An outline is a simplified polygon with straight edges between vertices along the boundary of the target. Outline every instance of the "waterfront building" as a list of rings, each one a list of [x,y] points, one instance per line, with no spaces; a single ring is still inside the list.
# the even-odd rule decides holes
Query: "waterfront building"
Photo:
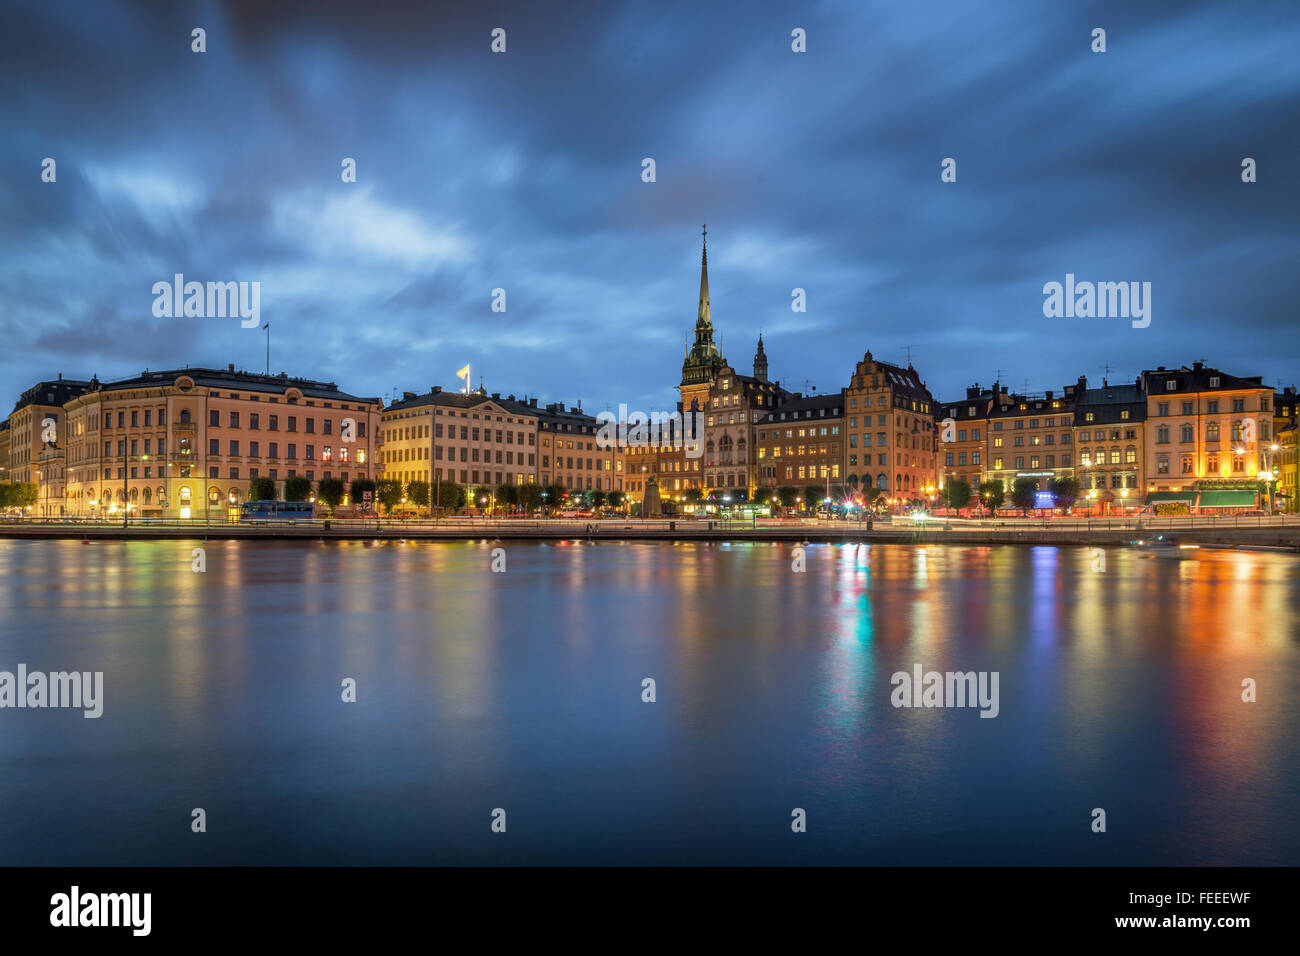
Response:
[[[596,490],[622,492],[625,461],[624,451],[615,442],[602,447],[598,439],[602,421],[584,412],[579,405],[566,408],[563,403],[551,403],[537,413],[541,459],[540,472],[542,485],[559,484],[574,493]]]
[[[748,498],[762,481],[759,476],[757,459],[753,450],[756,422],[793,396],[778,383],[767,381],[767,359],[760,334],[755,356],[753,376],[738,374],[726,361],[718,368],[716,381],[709,390],[704,422],[704,488],[718,497],[739,492]]]
[[[11,481],[10,474],[11,433],[9,419],[0,421],[0,483]]]
[[[991,388],[982,388],[979,383],[967,387],[964,399],[939,404],[937,412],[939,435],[938,485],[941,493],[951,479],[965,480],[977,496],[987,466],[986,451],[988,424],[993,408],[1011,403],[1006,390],[996,381]]]
[[[848,386],[843,392],[847,422],[846,472],[848,484],[859,489],[875,488],[897,504],[932,500],[937,492],[937,435],[935,417],[937,406],[930,392],[910,363],[906,369],[878,360],[868,351],[858,364]]]
[[[65,497],[66,485],[68,430],[64,403],[87,390],[91,382],[65,379],[61,373],[56,380],[36,383],[22,393],[9,417],[9,460],[5,465],[4,479],[15,483],[32,483],[37,485],[37,502],[31,513],[43,516],[59,516],[68,513]]]
[[[1279,447],[1270,457],[1269,466],[1276,469],[1277,477],[1275,486],[1278,510],[1293,513],[1300,512],[1300,486],[1297,482],[1296,438],[1300,420],[1297,416],[1298,397],[1296,386],[1292,385],[1278,391],[1274,394],[1274,441]]]
[[[1053,480],[1074,476],[1075,462],[1073,438],[1074,412],[1077,385],[1067,385],[1060,395],[1051,389],[1041,394],[1000,396],[990,411],[985,456],[988,463],[984,483],[999,481],[1008,495],[1018,479],[1031,478],[1039,491],[1048,491]]]
[[[1078,507],[1089,507],[1106,514],[1116,508],[1134,508],[1143,505],[1142,481],[1144,474],[1145,427],[1147,416],[1147,403],[1140,378],[1131,384],[1112,385],[1103,379],[1102,388],[1089,388],[1086,377],[1080,376],[1075,390],[1074,443],[1077,457],[1076,474],[1079,484]]]
[[[489,395],[481,388],[468,394],[447,391],[435,386],[427,393],[404,392],[403,397],[382,410],[381,451],[382,476],[406,484],[418,480],[430,483],[431,495],[437,495],[437,485],[444,480],[470,486],[537,483],[539,479],[538,454],[538,412],[535,399],[525,402],[495,393]]]
[[[1145,432],[1146,503],[1169,513],[1230,513],[1260,506],[1261,476],[1267,456],[1272,455],[1274,390],[1263,385],[1262,378],[1233,376],[1198,361],[1190,366],[1168,369],[1163,366],[1142,372],[1141,385],[1147,401],[1147,422]]]
[[[824,496],[838,500],[843,497],[845,480],[845,399],[843,393],[809,396],[794,393],[773,410],[756,412],[757,485],[774,490],[783,486],[794,486],[803,498],[808,487],[816,486]]]
[[[119,513],[124,506],[145,516],[221,516],[247,499],[250,479],[264,477],[276,481],[278,496],[287,477],[352,480],[377,477],[376,451],[382,406],[380,400],[343,393],[335,383],[238,371],[231,364],[224,370],[197,368],[150,372],[108,384],[93,378],[84,392],[64,403],[68,430],[66,503],[73,514]]]

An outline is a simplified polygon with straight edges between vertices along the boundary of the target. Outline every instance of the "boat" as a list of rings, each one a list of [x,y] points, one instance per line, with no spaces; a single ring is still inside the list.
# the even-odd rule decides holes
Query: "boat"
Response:
[[[1199,549],[1199,545],[1188,543],[1173,535],[1158,533],[1146,538],[1129,542],[1132,547],[1152,557],[1181,560],[1196,556],[1195,552]]]

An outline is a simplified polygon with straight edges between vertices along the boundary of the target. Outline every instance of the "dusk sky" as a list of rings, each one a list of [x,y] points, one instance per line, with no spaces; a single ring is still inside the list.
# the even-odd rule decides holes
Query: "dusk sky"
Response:
[[[0,414],[40,378],[115,378],[184,365],[264,369],[265,333],[229,318],[155,318],[151,286],[182,272],[187,280],[261,282],[261,320],[271,322],[271,371],[330,380],[361,396],[457,387],[456,370],[470,362],[475,386],[585,407],[667,408],[696,317],[701,223],[708,223],[712,316],[727,359],[747,374],[761,329],[774,378],[790,389],[838,390],[866,351],[905,366],[905,351],[941,401],[1001,371],[1014,389],[1058,389],[1081,376],[1131,380],[1141,369],[1204,360],[1229,372],[1292,385],[1300,379],[1300,339],[1296,333],[1300,240],[1300,5],[1293,3],[744,3],[269,3],[8,3],[0,44],[0,333]],[[1121,318],[1044,318],[1043,283],[1078,280],[1151,282],[1151,326],[1140,330]],[[1242,183],[1242,158],[1256,160],[1258,183]],[[193,27],[206,29],[206,53],[190,52]],[[357,183],[340,181],[344,157],[357,160]],[[507,52],[491,53],[491,30],[506,29]],[[807,30],[807,53],[791,52],[792,29]],[[944,158],[957,160],[957,182],[939,181]],[[793,288],[806,289],[807,312],[791,311]],[[41,182],[43,158],[56,159],[57,181]],[[1106,53],[1091,52],[1094,27],[1106,29]],[[655,159],[657,182],[642,182],[643,158]],[[490,311],[496,287],[506,289],[507,311]]]

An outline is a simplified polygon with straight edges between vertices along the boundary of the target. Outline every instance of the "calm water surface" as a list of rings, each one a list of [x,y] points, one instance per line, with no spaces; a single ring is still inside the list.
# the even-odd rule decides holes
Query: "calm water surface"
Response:
[[[809,545],[806,573],[792,573],[789,544],[506,544],[507,572],[490,573],[492,543],[370,543],[206,542],[207,573],[191,572],[191,542],[0,542],[0,669],[104,671],[105,713],[96,721],[65,710],[0,710],[0,864],[492,864],[496,863],[985,864],[1300,864],[1300,640],[1300,561],[1283,555],[1222,553],[1177,563],[1113,548],[1096,574],[1090,549]],[[976,710],[892,708],[890,675],[920,662],[926,670],[999,671],[1000,716],[981,720]],[[207,810],[208,833],[190,833],[191,808]],[[808,833],[790,833],[793,807],[807,810]],[[1090,832],[1092,808],[1107,810],[1108,833]],[[1258,681],[1258,703],[1241,702],[1242,678]],[[508,833],[490,832],[490,812],[506,809]],[[357,680],[358,702],[340,702],[343,678]],[[641,702],[642,678],[657,680],[657,703]]]

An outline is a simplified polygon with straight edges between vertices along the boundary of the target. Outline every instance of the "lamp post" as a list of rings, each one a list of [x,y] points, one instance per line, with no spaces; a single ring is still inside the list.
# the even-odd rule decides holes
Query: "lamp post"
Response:
[[[1274,514],[1274,495],[1272,486],[1274,477],[1273,459],[1280,448],[1279,444],[1274,443],[1269,446],[1268,452],[1265,455],[1265,467],[1266,475],[1265,486],[1268,499],[1268,508],[1267,512],[1270,517]]]
[[[128,486],[129,457],[127,453],[128,445],[125,443],[129,440],[123,440],[123,508],[124,512],[123,525],[124,530],[128,528],[130,506]],[[147,454],[138,457],[141,462],[148,460],[149,456]]]

